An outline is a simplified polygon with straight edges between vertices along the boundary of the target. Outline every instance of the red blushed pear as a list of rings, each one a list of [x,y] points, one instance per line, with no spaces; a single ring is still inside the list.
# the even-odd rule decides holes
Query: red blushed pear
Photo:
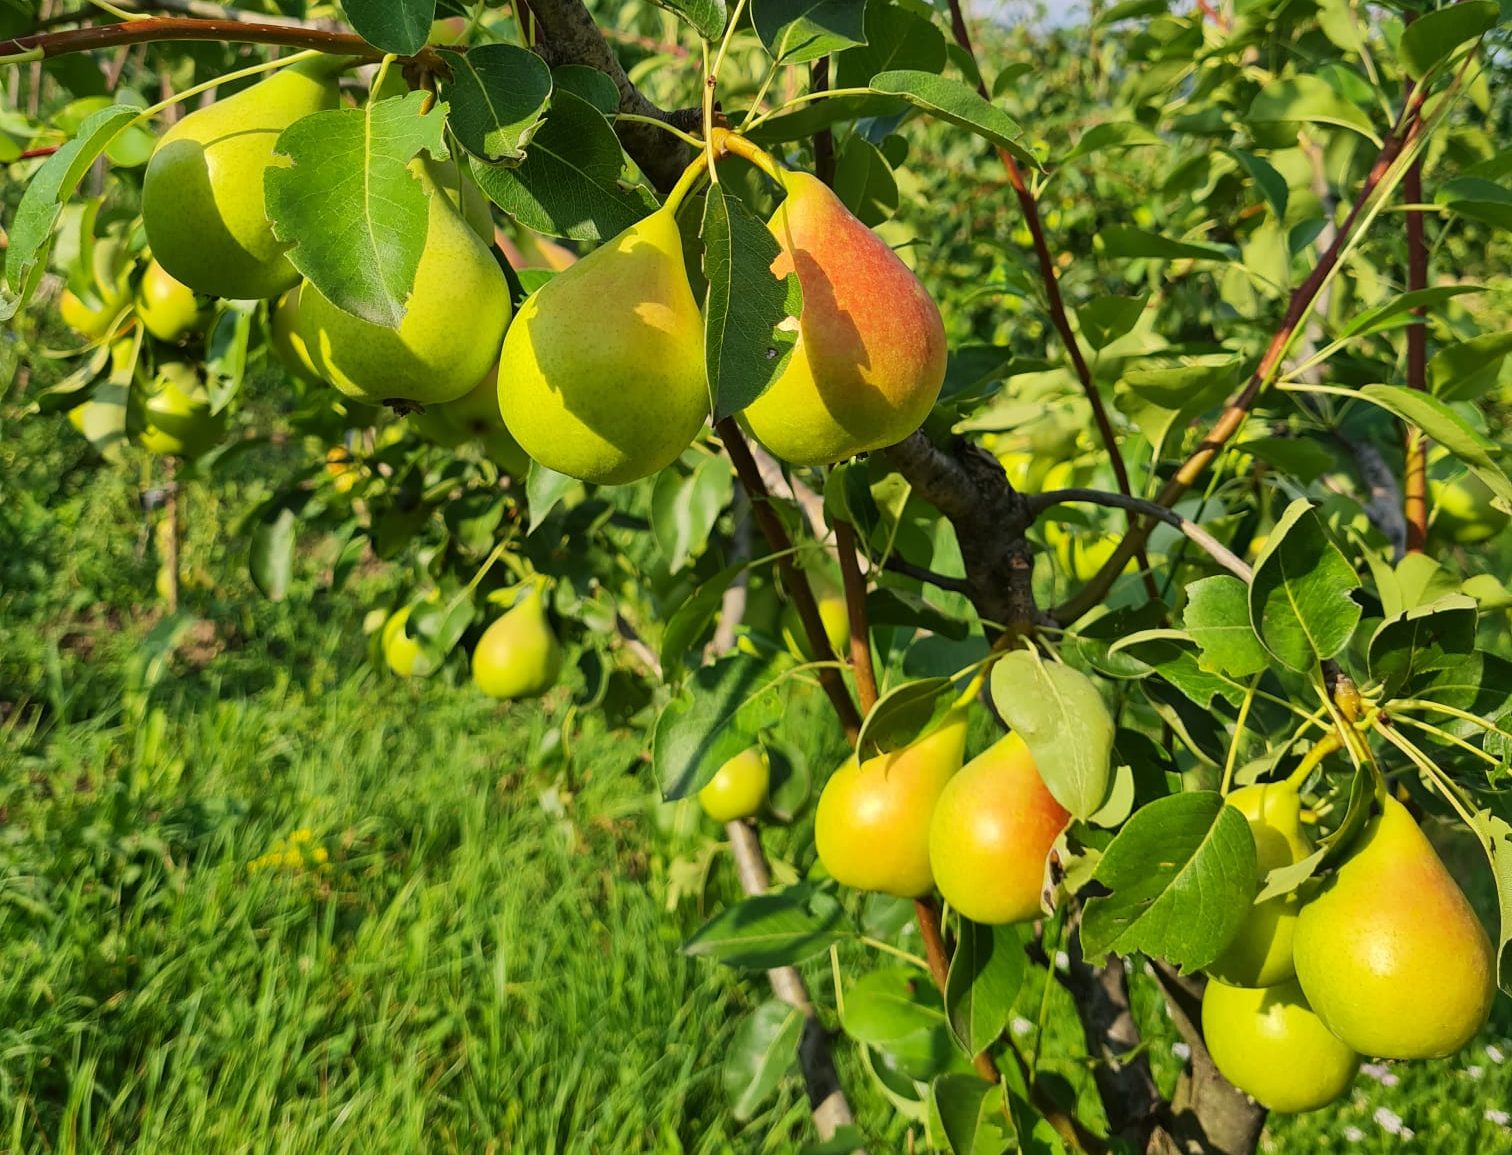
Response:
[[[945,785],[933,812],[930,835],[930,859],[935,880],[943,897],[961,914],[980,924],[1001,924],[1039,918],[1046,858],[1071,816],[1050,794],[1022,737],[1013,732],[976,757]]]
[[[883,240],[852,215],[833,192],[814,176],[796,172],[773,172],[788,192],[768,225],[784,249],[771,267],[779,278],[796,271],[802,289],[803,305],[798,342],[785,369],[765,394],[743,412],[747,426],[769,451],[793,464],[824,465],[900,442],[922,424],[938,397],[944,379],[947,357],[946,337],[939,310],[917,278]]]
[[[933,885],[929,849],[930,817],[945,785],[960,768],[963,759],[967,719],[965,709],[956,708],[933,731],[903,749],[872,757],[859,764],[852,756],[831,776],[821,795],[815,815],[815,841],[820,860],[833,879],[852,888],[912,898],[928,893]]]

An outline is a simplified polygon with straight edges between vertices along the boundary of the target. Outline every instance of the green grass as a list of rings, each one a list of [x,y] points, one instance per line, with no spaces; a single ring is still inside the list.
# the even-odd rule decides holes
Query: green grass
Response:
[[[735,893],[727,862],[717,864],[707,894],[667,909],[670,876],[716,833],[684,809],[658,807],[639,758],[644,736],[572,718],[570,685],[537,706],[499,707],[446,678],[403,684],[370,668],[361,619],[398,578],[380,569],[365,573],[352,592],[326,596],[308,576],[283,606],[261,601],[246,581],[232,525],[260,491],[255,476],[189,499],[187,561],[186,617],[201,623],[171,636],[151,593],[154,569],[131,476],[96,469],[54,418],[0,440],[0,571],[0,865],[0,1153],[243,1153],[792,1153],[811,1136],[801,1090],[792,1078],[753,1120],[733,1119],[720,1063],[742,1014],[766,996],[764,981],[681,956],[677,947],[706,911]],[[1394,1066],[1395,1087],[1363,1075],[1347,1103],[1319,1115],[1274,1122],[1264,1151],[1481,1153],[1512,1150],[1512,1132],[1484,1117],[1512,1100],[1512,1015],[1505,999],[1485,1036],[1452,1061]],[[876,1152],[904,1150],[904,1125],[841,1041],[842,1074]],[[1078,1029],[1065,995],[1051,983],[1043,1051],[1073,1092],[1089,1082]],[[1169,1088],[1180,1065],[1158,999],[1136,970],[1137,1003],[1159,1078]],[[769,835],[772,850],[801,871],[812,857],[803,828]],[[1044,981],[1036,972],[1020,997],[1020,1017],[1037,1020]],[[1417,1134],[1408,1146],[1373,1117],[1388,1109]],[[825,964],[808,970],[820,1003],[834,1006]],[[834,757],[834,735],[815,725],[812,756]],[[554,744],[567,723],[571,759]]]

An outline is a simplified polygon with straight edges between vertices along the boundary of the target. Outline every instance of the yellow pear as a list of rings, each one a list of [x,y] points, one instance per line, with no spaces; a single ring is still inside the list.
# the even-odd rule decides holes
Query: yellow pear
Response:
[[[553,687],[559,678],[562,664],[561,647],[549,624],[539,594],[532,593],[513,606],[487,628],[475,646],[472,659],[472,675],[475,683],[486,695],[501,699],[516,699],[540,696]]]
[[[1303,907],[1297,919],[1293,947],[1297,977],[1315,1012],[1341,1040],[1363,1055],[1399,1059],[1440,1058],[1455,1053],[1476,1034],[1487,1019],[1495,992],[1493,951],[1487,935],[1466,898],[1404,806],[1388,796],[1382,814],[1371,821],[1357,850]]]
[[[1048,791],[1023,738],[1012,732],[970,762],[946,784],[935,807],[930,826],[930,861],[935,880],[943,897],[964,916],[983,924],[1013,923],[1040,917],[1046,858],[1070,816]]]
[[[853,755],[831,776],[819,798],[815,821],[815,841],[819,858],[830,875],[845,886],[908,898],[924,896],[934,885],[929,848],[930,818],[947,781],[962,767],[967,723],[966,711],[958,708],[947,715],[938,728],[903,749],[875,756],[860,764]]]
[[[407,634],[406,627],[411,607],[405,606],[392,614],[384,624],[381,634],[381,648],[387,664],[392,672],[398,676],[407,678],[415,675],[419,666],[423,665],[423,652],[420,643]]]
[[[226,410],[212,414],[210,394],[193,367],[185,362],[168,362],[160,365],[145,395],[133,390],[133,424],[139,424],[136,441],[152,454],[196,457],[218,444],[224,435],[227,422]]]
[[[273,152],[279,136],[289,125],[313,113],[338,107],[336,76],[345,63],[341,58],[319,58],[284,68],[272,76],[206,108],[190,113],[167,131],[158,142],[146,169],[142,194],[143,223],[153,255],[172,276],[196,292],[234,299],[271,298],[292,287],[300,278],[284,254],[289,246],[275,239],[264,203],[264,172],[270,166],[290,163]]]
[[[473,441],[480,443],[489,459],[507,473],[521,479],[529,470],[529,459],[509,432],[499,411],[497,378],[498,366],[496,361],[482,380],[469,392],[457,400],[427,407],[424,412],[410,415],[407,419],[423,439],[446,448],[454,448]]]
[[[203,331],[210,321],[211,313],[207,302],[202,301],[190,288],[175,279],[154,259],[148,263],[137,289],[136,312],[147,332],[161,341],[176,343],[192,333]]]
[[[1292,957],[1293,937],[1301,899],[1296,893],[1274,897],[1253,906],[1241,930],[1207,971],[1227,984],[1248,987],[1268,987],[1292,978],[1295,973]],[[1298,789],[1285,782],[1254,784],[1231,792],[1225,801],[1247,819],[1254,842],[1261,881],[1269,871],[1301,861],[1313,852],[1314,846],[1301,825]]]
[[[352,398],[372,404],[429,405],[455,400],[474,388],[495,364],[511,310],[507,283],[491,253],[448,196],[439,193],[432,167],[418,159],[410,167],[428,191],[428,230],[404,316],[396,329],[363,320],[336,307],[309,281],[302,286],[298,306],[298,328],[318,375]]]
[[[275,305],[270,308],[269,319],[270,344],[287,370],[297,377],[311,381],[320,381],[320,374],[309,354],[309,349],[299,329],[300,304],[303,285],[297,285],[280,297]]]
[[[834,655],[842,660],[849,660],[850,624],[848,607],[843,595],[835,593],[818,594],[816,601],[822,623]],[[781,628],[783,640],[792,654],[804,661],[816,660],[795,604],[789,601],[783,611],[781,617]]]
[[[1205,988],[1202,1005],[1202,1028],[1210,1056],[1226,1079],[1267,1108],[1278,1113],[1296,1113],[1315,1110],[1335,1101],[1348,1090],[1358,1067],[1359,1055],[1331,1033],[1312,1010],[1295,979],[1264,989],[1234,987],[1211,979]]]
[[[698,799],[705,812],[717,822],[729,822],[752,817],[759,813],[766,800],[770,782],[770,768],[766,752],[759,746],[754,746],[727,760],[698,794]]]
[[[684,270],[682,244],[672,209],[665,205],[574,264],[526,298],[504,341],[499,380],[499,403],[506,425],[525,452],[542,465],[580,479],[601,484],[622,484],[655,473],[675,460],[692,441],[709,413],[702,320]]]
[[[768,224],[783,249],[771,267],[779,278],[796,271],[804,296],[798,340],[787,366],[768,390],[744,411],[744,420],[754,435],[774,454],[794,464],[823,465],[900,442],[921,425],[937,399],[944,380],[947,357],[946,337],[939,310],[919,280],[884,241],[852,215],[830,189],[812,175],[790,171],[780,175],[788,194]]]

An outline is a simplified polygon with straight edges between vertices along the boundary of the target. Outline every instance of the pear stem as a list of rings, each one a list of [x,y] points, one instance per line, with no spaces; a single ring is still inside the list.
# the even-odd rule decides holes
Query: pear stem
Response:
[[[824,99],[836,97],[857,97],[878,95],[868,88],[852,87],[851,88],[829,89],[804,94],[793,98],[741,126],[743,132],[747,132],[778,115],[803,105]]]
[[[736,155],[753,164],[780,185],[784,184],[784,171],[774,158],[743,135],[723,128],[713,128],[711,138],[711,144],[717,156]]]
[[[1342,744],[1336,732],[1330,731],[1321,737],[1304,755],[1296,770],[1284,780],[1285,786],[1299,791],[1309,776],[1326,757],[1342,748]]]
[[[707,169],[711,169],[708,154],[701,151],[686,167],[677,182],[664,199],[662,209],[674,215],[678,212],[683,201],[701,179]]]
[[[1260,679],[1263,675],[1263,671],[1252,678],[1245,695],[1235,725],[1234,734],[1229,746],[1219,793],[1227,797],[1231,787],[1240,742],[1244,733],[1246,722],[1255,698],[1255,693]]]
[[[615,113],[612,119],[616,122],[628,122],[648,125],[663,130],[695,148],[703,148],[705,143],[700,137],[683,131],[663,120],[643,115],[627,113]]]

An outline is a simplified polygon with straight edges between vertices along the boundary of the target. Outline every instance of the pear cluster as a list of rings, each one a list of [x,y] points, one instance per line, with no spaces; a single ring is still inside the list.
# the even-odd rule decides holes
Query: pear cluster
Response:
[[[1332,876],[1308,890],[1256,903],[1235,939],[1210,969],[1202,1013],[1204,1035],[1213,1060],[1225,1077],[1265,1106],[1279,1112],[1309,1111],[1330,1104],[1349,1088],[1361,1056],[1392,1059],[1443,1058],[1461,1049],[1487,1021],[1495,991],[1494,956],[1488,937],[1464,895],[1404,806],[1388,796],[1347,860]],[[1302,825],[1297,787],[1285,782],[1253,785],[1231,793],[1227,801],[1249,822],[1261,873],[1303,860],[1314,848]]]
[[[962,915],[985,925],[1027,921],[1041,915],[1045,863],[1051,848],[1070,818],[1045,785],[1022,737],[1012,732],[963,766],[968,712],[959,704],[933,729],[904,748],[859,761],[852,756],[828,779],[816,811],[815,840],[819,859],[830,875],[847,887],[918,899],[935,889]]]
[[[354,400],[423,414],[422,434],[445,445],[482,439],[509,470],[524,470],[530,460],[588,482],[620,485],[669,466],[693,441],[710,416],[704,320],[689,282],[677,216],[682,193],[537,289],[512,317],[508,284],[493,251],[493,224],[487,202],[457,163],[420,157],[408,167],[428,195],[427,234],[403,317],[394,328],[352,315],[301,278],[268,217],[263,179],[268,169],[290,163],[275,148],[282,131],[303,117],[338,107],[339,60],[304,61],[178,122],[161,137],[147,166],[142,215],[149,242],[166,273],[196,292],[234,299],[278,299],[271,316],[272,344],[295,373],[329,383]],[[787,194],[768,224],[780,247],[773,275],[797,275],[804,301],[795,349],[772,386],[741,415],[746,427],[776,455],[796,464],[822,465],[896,443],[919,427],[938,398],[946,365],[945,333],[938,309],[911,270],[816,177],[782,170],[765,165]]]

